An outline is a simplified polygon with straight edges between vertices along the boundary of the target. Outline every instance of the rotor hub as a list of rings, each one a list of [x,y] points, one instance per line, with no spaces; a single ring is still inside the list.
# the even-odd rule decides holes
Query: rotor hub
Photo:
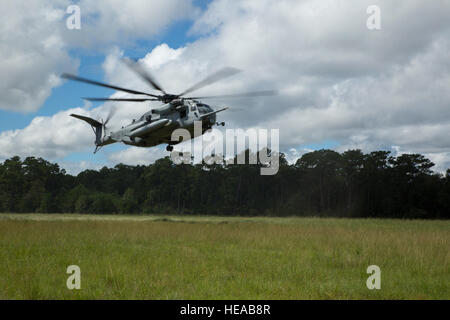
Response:
[[[163,103],[169,103],[179,98],[179,96],[177,95],[169,94],[165,94],[160,97],[162,98],[160,98]]]

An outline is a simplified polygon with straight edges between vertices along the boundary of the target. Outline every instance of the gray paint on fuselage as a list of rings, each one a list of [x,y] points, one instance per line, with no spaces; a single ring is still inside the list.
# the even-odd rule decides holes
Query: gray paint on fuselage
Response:
[[[170,104],[166,104],[158,108],[145,113],[140,119],[114,132],[109,133],[103,141],[102,145],[110,144],[116,142],[122,142],[126,144],[141,147],[150,147],[165,143],[178,144],[171,142],[171,135],[174,130],[178,128],[183,128],[189,131],[192,137],[194,137],[194,122],[202,120],[202,126],[204,130],[211,127],[216,121],[216,113],[201,119],[200,115],[214,111],[207,105],[196,101],[184,100],[183,105],[178,106],[179,110],[173,110]],[[162,119],[166,119],[170,120],[165,125],[143,135],[132,137],[132,132],[136,131],[143,127]],[[180,115],[184,113],[183,109],[186,111],[185,116],[181,118]],[[150,122],[146,120],[151,118]]]

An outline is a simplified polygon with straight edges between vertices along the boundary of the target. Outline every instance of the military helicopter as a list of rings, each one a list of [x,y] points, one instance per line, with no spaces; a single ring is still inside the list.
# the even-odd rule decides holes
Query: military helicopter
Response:
[[[229,108],[225,107],[215,110],[210,106],[199,101],[204,99],[217,98],[229,98],[263,96],[274,95],[277,91],[261,91],[227,95],[195,97],[183,97],[187,94],[240,72],[240,70],[227,67],[216,72],[179,94],[169,94],[157,83],[149,72],[145,70],[141,63],[128,59],[122,59],[123,62],[149,84],[153,88],[161,92],[160,95],[120,87],[64,73],[62,78],[104,87],[136,95],[146,96],[137,98],[83,98],[89,101],[112,101],[121,102],[128,101],[135,102],[162,101],[163,105],[152,109],[145,113],[138,119],[116,131],[108,131],[106,126],[112,116],[112,111],[107,117],[105,121],[100,121],[81,115],[71,114],[71,116],[84,121],[91,125],[95,134],[95,154],[101,147],[120,142],[125,144],[140,147],[150,147],[167,143],[166,151],[172,152],[173,146],[180,142],[171,141],[171,135],[174,130],[180,128],[186,128],[194,138],[194,121],[202,121],[202,135],[214,125],[225,125],[225,122],[216,123],[216,114]]]

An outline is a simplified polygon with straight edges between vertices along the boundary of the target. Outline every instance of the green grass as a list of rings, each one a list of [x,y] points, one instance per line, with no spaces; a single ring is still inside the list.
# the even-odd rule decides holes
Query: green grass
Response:
[[[302,218],[242,218],[135,216],[52,215],[35,214],[23,215],[1,214],[0,219],[0,299],[449,299],[450,267],[450,221],[418,221]],[[373,264],[381,267],[381,290],[368,290],[366,286],[367,267]],[[70,265],[78,265],[81,269],[81,290],[68,290],[66,268]]]

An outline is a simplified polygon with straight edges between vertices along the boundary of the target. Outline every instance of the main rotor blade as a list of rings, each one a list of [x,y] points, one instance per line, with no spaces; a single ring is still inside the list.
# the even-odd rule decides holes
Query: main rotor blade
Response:
[[[206,99],[219,98],[233,98],[246,97],[267,96],[271,96],[276,95],[279,93],[275,90],[267,90],[269,91],[264,91],[250,92],[237,94],[221,95],[213,96],[193,97],[185,98],[183,99],[196,100]]]
[[[154,101],[158,101],[161,99],[151,98],[92,98],[84,97],[83,99],[90,101],[124,101],[135,102]]]
[[[242,71],[234,68],[227,67],[216,72],[183,92],[178,96],[182,96],[190,92],[194,91],[211,84],[240,72]]]
[[[155,97],[157,98],[158,96],[151,94],[134,90],[124,88],[107,84],[105,83],[100,82],[84,78],[69,74],[64,73],[61,77],[67,79],[82,82],[113,89],[120,91],[122,91],[133,94],[137,94],[150,96]]]
[[[112,108],[111,108],[104,123],[105,128],[107,124],[117,111],[117,109],[118,108],[114,107]]]
[[[160,91],[166,94],[166,93],[159,84],[155,81],[153,77],[148,71],[144,69],[143,65],[139,62],[134,62],[134,61],[130,59],[125,58],[121,60],[131,69],[140,76],[146,81],[155,89]]]
[[[226,110],[230,108],[228,107],[224,107],[224,108],[217,110],[204,114],[200,115],[200,119],[202,119],[210,116],[211,115],[216,114],[218,113]]]

